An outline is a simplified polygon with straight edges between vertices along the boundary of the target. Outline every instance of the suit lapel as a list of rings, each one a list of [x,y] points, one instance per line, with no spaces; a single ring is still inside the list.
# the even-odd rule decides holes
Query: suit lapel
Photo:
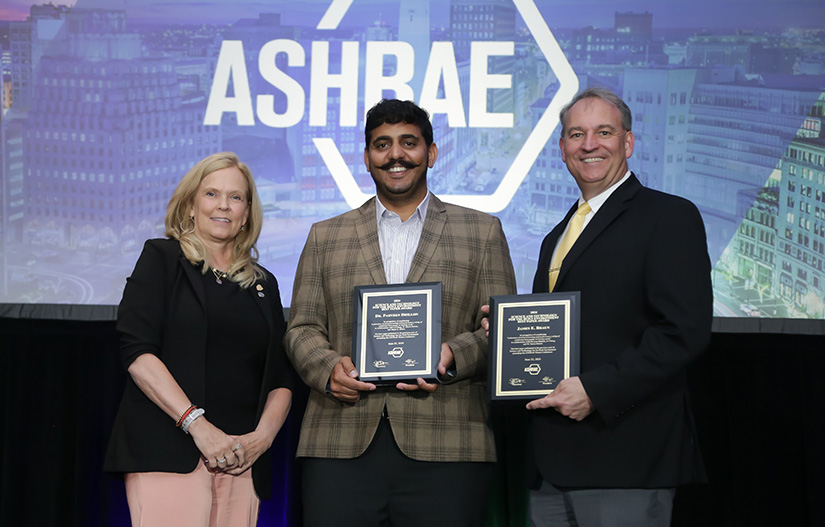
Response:
[[[446,206],[434,195],[430,193],[429,203],[427,209],[427,214],[417,249],[413,259],[411,267],[406,280],[407,283],[413,283],[421,281],[421,279],[434,254],[440,240],[447,221]]]
[[[413,283],[420,281],[437,248],[447,221],[446,207],[435,195],[430,194],[426,217],[421,236],[406,282]],[[374,197],[359,208],[360,215],[355,224],[356,232],[362,252],[373,280],[377,284],[386,284],[386,278],[378,240],[377,221],[375,213]]]
[[[550,251],[548,258],[552,258],[552,252],[570,220],[577,210],[578,206],[578,202],[575,202],[562,221],[558,223],[550,233],[548,237],[548,242],[551,246],[549,247]],[[548,261],[548,270],[550,265]]]
[[[191,264],[181,251],[179,257],[179,261],[190,284],[195,293],[197,299],[205,313],[206,307],[206,297],[204,285],[202,280],[201,271],[199,268]]]
[[[258,280],[250,287],[247,290],[252,297],[256,305],[258,306],[267,322],[270,331],[270,335],[275,335],[274,330],[273,323],[275,319],[272,312],[272,305],[271,300],[266,296],[269,292],[264,284],[263,280]]]
[[[642,187],[637,178],[631,173],[630,178],[618,188],[612,194],[593,217],[569,251],[562,264],[557,283],[561,283],[568,271],[589,245],[593,243],[607,228],[610,224],[628,208],[630,202],[637,192]],[[566,225],[566,221],[561,225]],[[570,215],[568,212],[568,220]]]
[[[377,220],[375,211],[376,207],[375,198],[371,198],[359,208],[360,215],[356,221],[355,225],[356,235],[368,269],[375,284],[386,284],[386,279],[382,257],[380,251],[377,228]]]
[[[547,292],[549,288],[549,271],[555,247],[567,224],[577,209],[577,205],[574,204],[563,219],[553,228],[543,240],[540,251],[536,274],[534,278],[533,287],[533,293]]]

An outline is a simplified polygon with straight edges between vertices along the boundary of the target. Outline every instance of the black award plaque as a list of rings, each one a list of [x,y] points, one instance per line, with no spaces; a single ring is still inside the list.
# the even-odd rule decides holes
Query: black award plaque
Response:
[[[521,399],[538,399],[552,392],[561,380],[579,374],[580,292],[566,292],[561,293],[543,293],[527,295],[504,295],[491,297],[490,308],[489,353],[489,385],[492,400]]]
[[[360,381],[383,385],[390,385],[400,382],[415,383],[418,376],[430,383],[438,382],[438,367],[441,349],[441,282],[432,283],[356,286],[354,292],[353,362],[358,372]]]

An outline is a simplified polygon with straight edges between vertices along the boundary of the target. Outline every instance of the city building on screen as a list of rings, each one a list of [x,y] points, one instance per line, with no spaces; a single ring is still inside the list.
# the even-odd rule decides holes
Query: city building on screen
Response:
[[[183,99],[171,60],[141,56],[140,35],[125,32],[125,12],[99,9],[68,9],[62,11],[61,46],[50,47],[41,57],[28,86],[29,100],[23,144],[23,164],[25,193],[24,238],[27,242],[101,251],[129,250],[147,238],[161,234],[166,204],[182,174],[201,158],[221,148],[220,128],[203,126],[203,107]],[[35,19],[21,24],[39,22]]]
[[[825,314],[825,223],[825,138],[821,134],[815,137],[798,137],[791,142],[783,156],[782,181],[779,200],[777,262],[779,272],[775,274],[773,286],[778,295],[796,310],[812,318],[822,318]],[[821,129],[822,123],[822,113],[818,119],[809,120]]]

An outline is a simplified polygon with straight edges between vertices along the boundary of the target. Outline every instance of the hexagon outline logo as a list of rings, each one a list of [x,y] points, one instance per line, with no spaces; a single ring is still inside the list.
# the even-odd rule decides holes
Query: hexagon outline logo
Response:
[[[534,0],[512,0],[516,8],[559,81],[559,88],[552,98],[548,106],[528,136],[494,192],[488,195],[438,194],[443,201],[491,213],[499,212],[509,204],[559,122],[559,113],[563,105],[572,99],[578,91],[578,79],[555,38],[535,4]],[[361,191],[333,139],[328,138],[313,138],[313,142],[350,208],[356,208],[375,194]],[[333,0],[316,28],[321,29],[336,29],[354,0]]]
[[[524,368],[524,371],[529,374],[533,376],[537,375],[541,372],[541,368],[539,364],[537,363],[531,363],[530,365]]]

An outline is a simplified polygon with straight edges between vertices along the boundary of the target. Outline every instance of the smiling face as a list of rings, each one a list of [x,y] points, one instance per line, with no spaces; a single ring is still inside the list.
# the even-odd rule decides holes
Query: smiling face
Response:
[[[428,168],[432,168],[437,156],[437,148],[434,142],[427,146],[418,126],[402,122],[395,124],[385,123],[372,130],[370,142],[364,153],[364,160],[367,168],[376,184],[376,193],[383,204],[392,211],[394,207],[411,205],[416,206],[423,200],[427,192],[426,174]]]
[[[621,179],[628,170],[627,160],[632,154],[635,140],[632,132],[623,129],[620,110],[608,102],[595,97],[579,100],[567,113],[564,125],[565,130],[559,142],[563,160],[582,192],[583,197],[587,200],[599,194]]]
[[[248,191],[246,179],[239,168],[233,166],[217,170],[211,173],[202,179],[195,195],[190,215],[194,218],[195,228],[195,235],[206,244],[217,244],[232,243],[243,225],[245,225],[249,214]]]

